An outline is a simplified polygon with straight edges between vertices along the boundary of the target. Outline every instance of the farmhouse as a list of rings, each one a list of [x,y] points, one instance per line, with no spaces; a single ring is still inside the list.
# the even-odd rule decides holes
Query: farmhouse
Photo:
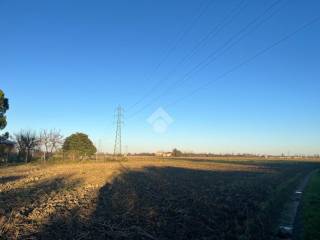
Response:
[[[171,157],[172,156],[172,152],[168,152],[158,151],[160,152],[156,152],[155,155],[155,156],[164,157]]]

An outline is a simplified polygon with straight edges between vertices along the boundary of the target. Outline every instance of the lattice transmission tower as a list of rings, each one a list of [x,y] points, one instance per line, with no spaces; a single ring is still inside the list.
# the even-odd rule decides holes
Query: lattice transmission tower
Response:
[[[114,154],[115,156],[120,155],[122,155],[122,147],[121,130],[123,122],[123,108],[120,106],[118,106],[116,110],[116,114],[115,115],[117,120],[116,121],[116,130],[115,139],[114,150]]]

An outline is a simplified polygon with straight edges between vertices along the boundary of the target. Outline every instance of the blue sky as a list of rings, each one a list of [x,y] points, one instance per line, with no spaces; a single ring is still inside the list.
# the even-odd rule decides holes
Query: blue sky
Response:
[[[320,1],[285,0],[269,1],[231,0],[227,1],[211,0],[174,1],[170,0],[155,1],[151,0],[75,1],[62,0],[48,1],[30,1],[0,0],[0,86],[10,100],[7,131],[13,133],[25,128],[39,130],[45,128],[58,128],[65,136],[77,131],[86,132],[103,151],[112,151],[115,132],[114,111],[119,104],[124,107],[123,143],[131,152],[165,150],[176,147],[186,151],[203,152],[230,152],[310,154],[320,153],[320,60],[320,21],[316,22],[233,72],[218,80],[219,76],[295,30],[320,15]],[[147,120],[160,106],[174,120],[163,133],[156,132]],[[248,24],[252,27],[224,52],[223,46]],[[192,71],[211,54],[218,53],[203,69]],[[209,81],[213,82],[189,97],[185,97]],[[258,26],[250,25],[258,16],[261,22]],[[264,15],[267,8],[271,10]]]

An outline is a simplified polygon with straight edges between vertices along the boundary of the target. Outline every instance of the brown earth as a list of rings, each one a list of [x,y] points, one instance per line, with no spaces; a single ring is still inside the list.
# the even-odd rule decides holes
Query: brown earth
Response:
[[[224,161],[205,159],[164,159],[149,157],[147,158],[131,158],[124,162],[83,162],[47,164],[30,164],[0,168],[0,238],[7,239],[273,239],[273,231],[282,206],[300,179],[317,166],[317,163],[280,161]]]

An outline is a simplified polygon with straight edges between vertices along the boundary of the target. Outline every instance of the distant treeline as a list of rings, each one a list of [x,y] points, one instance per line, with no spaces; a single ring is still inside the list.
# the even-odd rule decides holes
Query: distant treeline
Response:
[[[262,154],[257,154],[241,153],[233,154],[225,153],[227,154],[221,153],[194,153],[182,152],[177,155],[177,157],[211,157],[213,158],[218,157],[233,158],[231,157],[248,158],[298,158],[320,158],[320,154],[308,155],[302,154],[292,155],[288,155],[282,154],[278,155]],[[128,153],[128,156],[155,156],[158,154],[154,153],[147,152],[143,152],[141,153]]]

